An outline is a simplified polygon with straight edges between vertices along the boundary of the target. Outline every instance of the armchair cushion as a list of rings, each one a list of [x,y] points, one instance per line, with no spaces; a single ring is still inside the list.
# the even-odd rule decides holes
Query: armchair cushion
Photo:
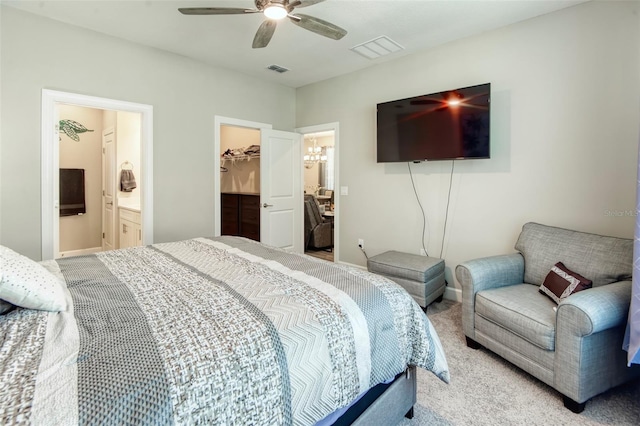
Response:
[[[518,284],[482,291],[476,295],[476,314],[510,332],[545,350],[553,351],[555,347],[555,329],[556,315],[553,308],[555,305],[550,299],[539,294],[537,288],[528,284]]]
[[[571,270],[591,279],[594,287],[630,279],[632,271],[633,240],[592,234],[549,226],[533,223],[526,223],[522,230],[514,248],[523,254],[525,262],[524,282],[540,286],[553,266],[559,261]]]

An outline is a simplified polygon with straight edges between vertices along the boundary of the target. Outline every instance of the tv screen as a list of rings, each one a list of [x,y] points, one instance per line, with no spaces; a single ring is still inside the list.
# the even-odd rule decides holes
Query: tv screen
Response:
[[[84,169],[69,169],[61,168],[59,181],[60,207],[60,216],[68,216],[86,214],[85,193],[85,186]]]
[[[490,83],[377,104],[377,163],[411,161],[490,158]]]

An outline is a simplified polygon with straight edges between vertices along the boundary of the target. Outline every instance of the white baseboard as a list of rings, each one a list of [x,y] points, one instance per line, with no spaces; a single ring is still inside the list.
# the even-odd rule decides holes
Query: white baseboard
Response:
[[[461,303],[462,301],[462,294],[461,289],[453,288],[448,286],[445,288],[445,292],[443,296],[444,299],[453,300]]]
[[[62,252],[60,252],[60,258],[67,257],[77,256],[97,253],[102,251],[102,247],[95,247],[91,248],[77,250],[74,250]]]

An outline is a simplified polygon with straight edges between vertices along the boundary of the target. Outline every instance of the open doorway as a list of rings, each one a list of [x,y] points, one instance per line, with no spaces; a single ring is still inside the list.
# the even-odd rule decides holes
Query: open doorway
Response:
[[[121,149],[118,156],[115,143],[111,145],[113,155],[110,168],[101,165],[99,175],[111,175],[105,180],[113,185],[112,199],[105,199],[100,188],[101,206],[100,215],[103,222],[106,216],[105,212],[110,208],[113,219],[112,225],[102,225],[100,236],[110,228],[113,234],[111,248],[121,247],[118,231],[121,224],[125,222],[127,238],[136,239],[133,245],[153,243],[153,150],[153,110],[152,106],[122,101],[43,89],[42,94],[42,243],[42,260],[60,257],[60,230],[61,223],[60,170],[64,168],[84,169],[86,179],[88,171],[93,179],[98,172],[98,168],[95,164],[82,167],[65,159],[60,162],[62,138],[69,136],[73,143],[82,144],[86,135],[98,134],[101,142],[100,155],[105,151],[105,136],[111,135],[111,142],[116,141],[117,135],[132,132],[136,134],[137,143]],[[98,110],[102,117],[88,126],[73,118],[60,117],[66,107],[80,107]],[[124,190],[116,180],[121,178],[121,170],[132,171],[138,192]],[[91,240],[85,247],[62,249],[65,256],[103,250],[102,246]],[[138,208],[138,212],[133,212],[122,220],[118,216],[118,210],[126,210],[126,207]],[[125,119],[127,115],[135,118],[127,124]],[[99,215],[93,206],[94,218]],[[85,190],[85,204],[89,201]],[[122,209],[117,208],[120,199]],[[83,232],[80,228],[72,233]],[[81,120],[86,118],[75,116]]]
[[[305,134],[303,147],[305,207],[305,253],[329,261],[334,261],[335,227],[335,134],[333,130]]]
[[[338,123],[332,123],[319,126],[306,127],[293,132],[274,130],[270,124],[261,123],[219,116],[215,116],[214,161],[213,168],[221,174],[228,173],[229,160],[224,158],[226,150],[222,150],[222,136],[226,126],[258,130],[260,134],[260,176],[259,180],[260,242],[299,253],[304,252],[304,193],[303,134],[324,131],[333,131],[337,147]],[[223,179],[233,180],[229,177],[222,176],[214,182],[213,202],[214,206],[214,236],[222,235],[222,220],[221,183]],[[257,180],[256,172],[244,174],[246,180]],[[334,182],[337,187],[337,150],[335,156],[336,169],[334,175]],[[338,231],[338,222],[336,217],[335,228],[336,236]],[[334,259],[337,259],[337,245],[335,245]],[[336,199],[335,209],[337,213],[339,204]],[[244,151],[236,153],[244,156]],[[244,141],[243,146],[249,145]]]
[[[259,241],[265,244],[291,251],[303,253],[303,229],[302,148],[302,136],[298,133],[277,130],[273,130],[270,124],[249,121],[219,116],[215,116],[214,169],[222,174],[228,169],[230,159],[224,156],[234,154],[221,149],[221,140],[226,127],[234,127],[257,130],[260,136],[259,153],[250,151],[238,150],[236,154],[257,157],[247,161],[259,161],[259,198],[254,196],[252,202],[259,200]],[[221,179],[214,179],[214,236],[222,235],[222,224]],[[258,182],[258,176],[254,173],[244,173],[245,178],[252,177],[254,184]],[[246,148],[256,144],[247,144],[246,140],[241,143]]]
[[[260,177],[255,174],[255,167],[259,167],[261,161],[260,157],[251,159],[251,167],[247,167],[237,178],[228,172],[235,166],[233,159],[224,158],[228,148],[232,150],[227,154],[232,154],[234,149],[238,150],[243,146],[249,146],[256,143],[255,135],[261,141],[262,131],[273,127],[269,124],[219,116],[215,116],[215,127],[214,150],[215,154],[213,164],[214,168],[220,171],[219,178],[214,180],[214,236],[234,234],[239,225],[230,223],[229,215],[234,213],[227,211],[225,220],[223,220],[223,192],[233,192],[243,188],[250,188],[253,193],[258,195],[258,203],[260,203]],[[246,144],[242,139],[242,135],[250,138]],[[249,160],[246,164],[238,166],[249,166]],[[225,227],[223,233],[223,223],[227,223]],[[227,207],[230,200],[226,200]]]
[[[260,242],[260,151],[261,133],[259,129],[225,125],[221,125],[220,130],[220,197],[219,201],[221,206],[221,235],[241,236]]]
[[[141,168],[140,156],[141,146],[141,114],[136,112],[116,111],[65,104],[58,104],[59,124],[59,190],[60,204],[58,258],[94,253],[101,251],[142,245],[141,195],[141,188],[136,176],[140,176]]]
[[[335,262],[340,262],[340,203],[339,190],[340,186],[339,165],[340,130],[339,123],[334,122],[312,126],[301,127],[295,130],[304,136],[304,155],[302,159],[304,166],[304,181],[305,199],[313,198],[320,211],[321,223],[330,223],[330,225],[320,225],[325,228],[331,227],[332,247],[311,247],[307,241],[305,250],[307,254]],[[305,210],[313,206],[305,205]],[[318,244],[323,246],[327,242]]]

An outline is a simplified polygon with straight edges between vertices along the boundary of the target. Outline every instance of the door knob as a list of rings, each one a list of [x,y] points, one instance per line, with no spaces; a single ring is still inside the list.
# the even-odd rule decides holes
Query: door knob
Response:
[[[262,206],[263,208],[272,207],[273,205],[265,203],[264,202]]]
[[[106,205],[113,205],[113,202],[106,202]]]

